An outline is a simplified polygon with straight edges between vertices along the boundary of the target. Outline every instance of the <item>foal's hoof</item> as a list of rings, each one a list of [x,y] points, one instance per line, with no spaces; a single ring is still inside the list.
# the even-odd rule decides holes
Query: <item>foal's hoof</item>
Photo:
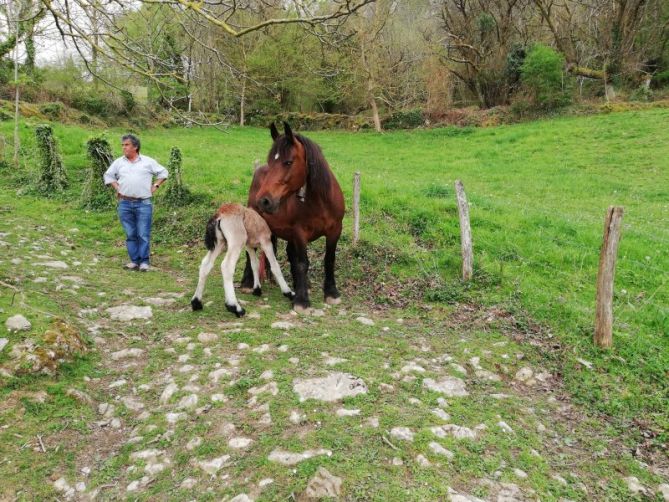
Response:
[[[240,318],[244,316],[246,312],[243,308],[235,306],[236,305],[227,305],[226,303],[226,308],[229,312],[233,313],[237,316],[236,317]]]
[[[262,291],[261,287],[257,287],[253,289],[252,294],[258,297],[262,296]]]
[[[203,305],[199,298],[193,298],[191,301],[192,310],[195,311],[201,310],[203,309]]]
[[[292,291],[287,291],[289,292],[284,292],[283,295],[290,300],[293,300],[295,297],[296,296],[294,292]]]
[[[329,305],[337,305],[341,303],[341,297],[326,297],[325,299],[325,303]]]

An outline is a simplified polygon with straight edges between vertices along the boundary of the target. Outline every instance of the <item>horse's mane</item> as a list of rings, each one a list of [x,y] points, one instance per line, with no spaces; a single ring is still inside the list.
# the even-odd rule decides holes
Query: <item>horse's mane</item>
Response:
[[[318,198],[325,199],[329,198],[329,191],[331,184],[331,174],[329,166],[318,144],[307,138],[299,134],[294,134],[295,138],[304,146],[306,155],[308,175],[307,176],[307,194],[311,194]],[[272,146],[268,156],[268,162],[278,153],[280,157],[284,157],[288,155],[292,147],[292,143],[285,135],[281,135],[276,140]]]

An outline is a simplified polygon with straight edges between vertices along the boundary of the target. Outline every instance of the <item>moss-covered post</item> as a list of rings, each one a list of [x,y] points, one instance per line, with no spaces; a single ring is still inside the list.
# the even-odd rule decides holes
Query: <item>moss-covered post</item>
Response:
[[[95,210],[105,209],[113,207],[114,203],[113,192],[105,186],[103,178],[104,173],[108,168],[113,160],[111,148],[107,139],[100,137],[93,137],[87,141],[87,155],[90,161],[90,165],[82,196],[82,207]]]
[[[167,187],[164,193],[163,199],[169,206],[176,207],[186,205],[190,200],[191,194],[187,187],[184,186],[182,179],[182,155],[179,147],[172,147],[167,168],[170,178],[167,183]]]
[[[47,124],[36,126],[35,132],[40,164],[40,175],[37,186],[38,191],[47,196],[65,189],[68,183],[67,178],[57,146],[51,126]]]

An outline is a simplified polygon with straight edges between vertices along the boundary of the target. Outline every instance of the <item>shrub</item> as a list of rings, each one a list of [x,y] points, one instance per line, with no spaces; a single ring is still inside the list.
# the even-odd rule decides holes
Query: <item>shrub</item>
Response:
[[[669,86],[669,69],[668,69],[654,75],[652,79],[652,83],[654,87],[658,88],[667,87]]]
[[[653,96],[654,98],[653,91],[648,87],[642,85],[636,89],[631,93],[629,97],[630,101],[634,101],[649,102],[653,101]]]
[[[102,117],[106,117],[111,114],[113,108],[108,100],[102,97],[91,95],[78,95],[73,100],[73,106],[78,109],[91,115],[96,115]]]
[[[182,155],[178,147],[172,147],[169,161],[167,169],[170,174],[170,178],[167,183],[167,187],[164,193],[163,199],[169,206],[176,207],[187,205],[191,199],[190,191],[183,185],[182,176]]]
[[[50,125],[44,124],[36,127],[35,132],[40,164],[40,176],[37,184],[37,188],[40,193],[48,196],[63,190],[67,187],[67,178],[52,130]]]
[[[96,210],[101,210],[113,207],[114,201],[112,192],[105,186],[103,178],[104,173],[113,161],[113,157],[111,152],[111,148],[107,139],[100,137],[93,137],[87,141],[87,155],[91,163],[87,173],[87,176],[82,195],[82,207],[87,209]]]
[[[63,104],[59,102],[53,102],[51,103],[46,103],[40,106],[40,112],[45,115],[52,120],[57,120],[61,117],[64,110]]]
[[[568,105],[570,100],[569,94],[565,92],[563,84],[564,57],[551,48],[537,43],[528,53],[522,65],[521,70],[523,84],[530,94],[531,101],[535,108],[543,110],[549,110]]]
[[[394,112],[391,116],[383,120],[382,125],[384,129],[407,129],[419,127],[424,125],[425,121],[422,110],[418,109],[411,110]]]

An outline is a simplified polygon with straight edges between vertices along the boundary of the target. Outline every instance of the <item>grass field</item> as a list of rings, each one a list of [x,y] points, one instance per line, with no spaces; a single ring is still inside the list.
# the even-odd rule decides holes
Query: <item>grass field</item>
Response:
[[[504,367],[504,355],[521,350],[530,361],[555,375],[562,393],[578,408],[579,431],[567,431],[570,417],[556,423],[582,447],[573,459],[595,499],[625,498],[627,491],[618,479],[596,489],[608,469],[656,482],[625,453],[642,445],[651,461],[666,471],[669,420],[669,144],[667,140],[668,109],[580,118],[567,118],[486,129],[440,129],[378,134],[321,131],[305,134],[320,144],[344,190],[349,208],[338,259],[338,280],[346,298],[344,314],[328,313],[322,322],[307,317],[289,343],[300,352],[300,360],[316,362],[317,354],[358,346],[358,356],[351,355],[351,372],[373,382],[383,380],[377,372],[385,360],[398,369],[409,358],[419,358],[425,340],[437,354],[486,357]],[[0,173],[5,240],[17,247],[23,231],[33,239],[52,239],[51,245],[88,260],[114,263],[91,272],[91,290],[80,299],[28,283],[34,274],[26,261],[13,267],[7,258],[0,263],[1,281],[14,284],[17,277],[27,290],[23,308],[76,318],[79,309],[95,306],[95,291],[106,293],[105,305],[122,300],[123,279],[116,270],[124,257],[121,230],[114,213],[91,213],[78,210],[78,198],[86,171],[85,142],[91,131],[53,125],[73,188],[49,201],[32,196],[29,189],[34,163],[32,126],[23,124],[24,168]],[[245,201],[254,159],[263,160],[270,146],[268,130],[232,128],[224,131],[192,128],[141,131],[143,152],[165,163],[171,146],[178,146],[184,154],[184,181],[207,202],[183,210],[161,206],[158,198],[153,252],[166,277],[156,274],[134,288],[148,296],[152,290],[191,294],[202,249],[199,240],[206,217],[219,201]],[[481,443],[445,444],[457,452],[449,483],[488,497],[495,490],[468,486],[467,479],[493,473],[513,461],[531,476],[524,483],[543,498],[589,498],[571,482],[564,489],[550,477],[556,466],[551,460],[532,462],[532,450],[541,450],[542,440],[527,425],[525,408],[535,408],[549,416],[556,411],[538,396],[522,396],[509,405],[494,404],[482,394],[475,409],[452,402],[448,412],[466,423],[494,424],[498,416],[524,431],[523,438],[492,434]],[[351,454],[343,473],[350,482],[349,498],[399,500],[408,486],[414,500],[435,500],[447,493],[439,472],[408,469],[403,478],[385,468],[365,469],[387,454],[372,433],[352,435],[323,408],[315,407],[311,416],[324,427],[303,436],[306,447],[322,445]],[[70,424],[92,421],[93,411],[81,412],[64,393],[85,375],[104,379],[110,370],[95,352],[65,369],[61,380],[25,378],[8,383],[2,395],[47,388],[54,400],[45,405],[24,404],[25,428],[58,430],[58,408]],[[612,204],[625,208],[616,274],[614,348],[603,352],[592,345],[596,275],[605,211]],[[124,332],[150,351],[169,332],[194,336],[227,320],[223,310],[212,307],[204,318],[179,310],[171,315],[157,315],[149,334],[138,326]],[[381,406],[382,428],[401,420],[418,429],[428,424],[430,415],[401,405],[419,393],[420,386],[410,381],[397,384],[400,393],[387,398],[374,393],[374,404],[357,397],[346,403],[368,415]],[[460,283],[459,236],[453,181],[462,179],[470,202],[475,255],[475,279],[470,285]],[[279,389],[289,389],[290,363],[279,355],[267,366],[258,355],[248,359],[249,371],[225,392],[231,401],[243,407],[242,396],[269,366],[277,374]],[[318,463],[300,463],[294,475],[269,467],[276,489],[263,495],[268,500],[302,490]],[[356,170],[362,172],[361,243],[351,246],[352,175]],[[99,472],[93,486],[136,475],[122,471],[130,451],[126,444]],[[267,312],[259,319],[246,321],[250,336],[232,335],[223,350],[230,351],[240,342],[263,344],[273,339],[263,328]],[[391,328],[389,334],[358,326],[346,316],[356,312],[373,312]],[[78,453],[66,460],[56,455],[38,463],[40,476],[50,477],[56,467],[79,468]],[[166,354],[158,354],[136,379],[138,383],[170,368]],[[12,453],[3,450],[5,476],[16,477],[11,462],[34,463],[32,448],[26,448],[12,461]],[[321,244],[315,244],[312,255],[312,296],[319,302]],[[142,496],[165,496],[172,486],[163,475]],[[258,445],[269,451],[281,436],[282,418]],[[236,466],[232,479],[248,478],[258,465],[249,460]],[[272,414],[281,417],[298,404],[294,397],[284,404],[271,404]],[[220,303],[222,294],[212,276],[205,297]],[[3,294],[3,317],[23,310]],[[217,451],[216,442],[204,444],[194,451],[204,457]],[[497,313],[493,323],[482,326],[476,313]],[[46,329],[50,317],[38,315],[33,329]],[[107,132],[117,154],[121,131]],[[198,421],[188,433],[206,435],[206,426]],[[269,302],[279,311],[282,303],[273,290]],[[585,452],[609,450],[593,462]],[[165,437],[156,435],[144,440],[163,446]],[[171,462],[185,469],[188,459],[176,456]],[[424,434],[415,440],[415,450],[429,442]],[[27,493],[44,493],[33,479]],[[403,328],[393,324],[398,317],[413,321]],[[11,124],[1,123],[0,132],[11,137]],[[340,466],[347,463],[335,453],[330,463]],[[214,494],[227,493],[233,488],[217,485]],[[326,333],[312,341],[311,329]],[[466,339],[471,345],[465,350],[457,341]],[[592,362],[590,370],[576,359]],[[425,401],[436,406],[434,394]],[[6,437],[10,444],[26,442]]]

